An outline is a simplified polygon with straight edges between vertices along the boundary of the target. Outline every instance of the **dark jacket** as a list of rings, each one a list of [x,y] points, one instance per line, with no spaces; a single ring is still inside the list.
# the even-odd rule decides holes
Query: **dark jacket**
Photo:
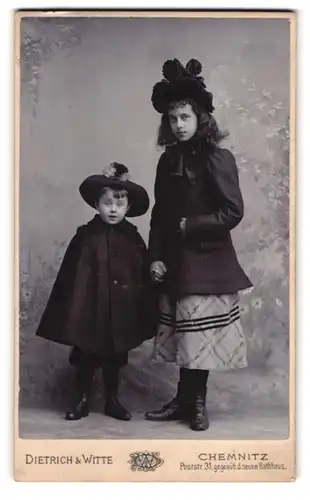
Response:
[[[63,344],[76,346],[83,351],[108,357],[112,353],[121,353],[136,347],[148,338],[153,337],[156,319],[152,314],[154,313],[152,295],[150,288],[146,247],[135,226],[125,220],[116,226],[106,225],[97,214],[88,224],[81,226],[69,244],[37,332],[38,336]]]
[[[234,157],[228,150],[217,148],[210,149],[205,145],[190,142],[168,147],[159,160],[155,183],[155,204],[152,211],[149,241],[149,250],[151,261],[162,260],[168,268],[163,288],[178,295],[195,294],[226,294],[250,287],[252,284],[238,262],[231,238],[230,231],[242,220],[244,207],[239,185],[238,172]],[[179,230],[181,218],[186,218],[185,231],[183,235]]]

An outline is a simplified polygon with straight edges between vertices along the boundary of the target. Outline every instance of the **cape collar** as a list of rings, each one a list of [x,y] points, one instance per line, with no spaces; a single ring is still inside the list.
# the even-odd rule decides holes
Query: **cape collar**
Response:
[[[129,235],[137,234],[137,227],[125,219],[116,225],[110,225],[104,222],[101,218],[99,214],[97,214],[83,227],[93,233],[106,233],[112,231],[118,232]]]

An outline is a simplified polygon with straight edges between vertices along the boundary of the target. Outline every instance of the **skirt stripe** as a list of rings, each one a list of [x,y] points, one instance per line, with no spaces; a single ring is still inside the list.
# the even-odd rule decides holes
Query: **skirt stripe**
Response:
[[[226,326],[235,320],[240,318],[239,304],[228,313],[220,315],[210,316],[204,317],[200,319],[183,320],[179,320],[175,321],[172,316],[165,315],[161,315],[160,319],[160,323],[167,326],[175,325],[177,331],[196,331],[200,329],[213,328],[217,328],[222,326]]]
[[[181,298],[176,302],[170,302],[168,297],[164,295],[161,297],[160,304],[161,315],[155,340],[154,347],[153,359],[159,361],[174,362],[180,367],[192,369],[213,370],[223,370],[239,368],[247,366],[246,343],[240,320],[239,299],[237,294],[229,294],[227,295],[191,295]]]
[[[236,314],[235,316],[225,321],[219,322],[207,323],[196,326],[194,325],[191,327],[186,327],[182,328],[176,327],[176,333],[197,332],[204,330],[223,328],[230,325],[238,319],[240,318],[240,314]]]
[[[211,315],[200,318],[193,318],[189,320],[182,320],[178,319],[177,322],[179,324],[189,324],[195,321],[196,323],[211,319],[213,320],[225,318],[229,316],[236,311],[239,311],[239,303],[237,303],[237,304],[233,306],[229,312],[216,315]],[[161,313],[161,318],[172,321],[174,320],[174,316],[172,315]]]
[[[212,322],[212,321],[201,323],[196,324],[194,321],[190,324],[182,326],[177,323],[171,322],[160,321],[161,324],[167,326],[171,327],[175,325],[175,329],[176,333],[187,332],[192,332],[204,330],[217,328],[221,328],[229,325],[238,319],[240,319],[240,314],[238,311],[233,315],[224,321],[223,320],[219,320]]]
[[[186,326],[189,325],[194,322],[197,324],[205,322],[215,321],[213,322],[225,320],[229,318],[234,314],[239,312],[239,306],[237,306],[233,308],[227,313],[226,313],[219,315],[213,315],[207,316],[197,319],[194,318],[189,320],[179,320],[176,322],[182,326]]]

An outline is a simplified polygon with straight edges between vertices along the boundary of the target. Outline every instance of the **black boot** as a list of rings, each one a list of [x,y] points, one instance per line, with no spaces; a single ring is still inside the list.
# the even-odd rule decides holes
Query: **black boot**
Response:
[[[203,370],[192,370],[192,380],[193,398],[191,404],[190,423],[190,427],[192,430],[199,431],[207,430],[209,427],[209,423],[207,411],[206,406],[206,387],[209,371]]]
[[[188,387],[188,374],[189,370],[182,368],[180,370],[180,375],[177,392],[176,396],[168,403],[164,405],[161,409],[148,412],[145,413],[145,419],[153,421],[166,421],[187,419],[189,410],[188,405],[189,388]]]
[[[117,396],[119,381],[119,367],[106,366],[102,368],[103,378],[105,389],[105,403],[104,410],[105,414],[116,419],[120,420],[129,421],[132,417],[131,413],[123,407],[119,401]]]
[[[94,368],[90,366],[86,367],[77,367],[77,384],[78,396],[76,401],[72,408],[66,413],[65,418],[66,420],[75,421],[88,416],[89,412],[89,399],[90,391],[94,373]]]

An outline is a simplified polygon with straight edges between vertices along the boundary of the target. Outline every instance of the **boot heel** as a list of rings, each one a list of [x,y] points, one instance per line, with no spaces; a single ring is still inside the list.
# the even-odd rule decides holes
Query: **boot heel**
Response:
[[[203,431],[208,429],[210,424],[209,423],[208,414],[207,410],[205,406],[205,398],[203,397],[196,397],[192,411],[189,424],[191,429],[194,431]]]
[[[87,417],[89,414],[89,410],[88,409],[84,409],[81,413],[81,417]]]
[[[113,396],[115,397],[109,397],[106,403],[104,408],[104,412],[106,415],[119,420],[122,420],[126,421],[131,420],[132,416],[130,412],[122,406],[120,402],[118,401],[117,397]]]

